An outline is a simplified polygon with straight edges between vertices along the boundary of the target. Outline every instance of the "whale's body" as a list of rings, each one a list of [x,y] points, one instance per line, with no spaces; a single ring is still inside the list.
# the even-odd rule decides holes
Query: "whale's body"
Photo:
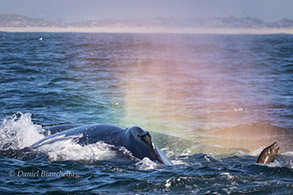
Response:
[[[94,125],[80,126],[67,126],[61,125],[60,127],[56,126],[51,128],[52,134],[33,144],[31,148],[35,149],[45,144],[49,144],[66,138],[73,137],[81,145],[86,145],[95,143],[101,141],[108,144],[120,147],[124,147],[132,153],[136,157],[140,159],[147,157],[153,161],[157,161],[163,163],[167,165],[172,165],[172,162],[166,157],[164,153],[159,150],[154,144],[151,137],[150,133],[136,126],[129,128],[124,129],[120,127],[112,125],[96,124]],[[70,129],[65,130],[68,127]]]

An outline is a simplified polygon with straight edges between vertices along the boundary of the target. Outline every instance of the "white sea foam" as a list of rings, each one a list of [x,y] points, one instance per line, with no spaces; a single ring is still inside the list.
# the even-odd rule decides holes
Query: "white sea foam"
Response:
[[[227,179],[232,180],[234,179],[234,176],[227,172],[224,172],[219,175],[221,175],[227,177]]]
[[[173,183],[171,183],[174,178],[172,177],[168,179],[167,179],[165,183],[165,187],[168,188],[170,188],[172,184]]]
[[[74,141],[77,136],[69,136],[65,138],[61,136],[56,138],[52,143],[45,142],[35,150],[39,151],[46,152],[50,160],[54,161],[61,160],[103,160],[111,158],[115,155],[115,151],[111,149],[113,146],[100,142],[84,146],[80,145]],[[45,131],[41,125],[33,124],[30,113],[18,113],[11,116],[4,118],[0,127],[0,149],[21,149],[30,146],[45,137],[42,133]]]
[[[39,147],[37,150],[42,151],[47,153],[50,160],[53,161],[74,160],[78,161],[81,160],[91,161],[100,160],[106,160],[111,159],[116,155],[115,151],[111,149],[111,145],[106,144],[103,142],[98,142],[94,144],[91,144],[82,146],[74,141],[74,138],[70,138],[72,139],[59,140],[55,142],[49,144],[45,144]]]
[[[204,155],[205,160],[208,162],[210,162],[212,158],[211,157],[209,154],[208,155]]]
[[[284,152],[280,155],[290,156],[293,156],[293,151],[286,151],[288,152]]]
[[[137,169],[140,170],[152,170],[157,168],[158,166],[158,164],[153,161],[152,161],[148,158],[146,157],[144,158],[135,164]]]
[[[283,166],[279,161],[275,160],[274,160],[275,161],[267,164],[266,165],[266,166],[271,167],[283,167]]]
[[[188,166],[189,164],[188,163],[178,159],[179,160],[172,160],[171,162],[175,165],[183,165]],[[196,164],[200,165],[200,163],[195,163]],[[194,162],[193,164],[194,166]]]
[[[33,123],[31,119],[31,114],[29,113],[21,114],[23,113],[18,113],[11,116],[4,118],[1,125],[0,126],[0,149],[8,149],[6,148],[15,149],[21,149],[25,147],[29,146],[43,138],[44,138],[42,126]]]

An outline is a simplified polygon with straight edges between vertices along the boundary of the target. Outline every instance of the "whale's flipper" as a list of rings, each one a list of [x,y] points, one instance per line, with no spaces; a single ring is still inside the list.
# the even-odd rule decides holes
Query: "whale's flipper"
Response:
[[[60,125],[46,126],[43,128],[47,131],[44,132],[44,134],[46,137],[50,135],[51,135],[64,131],[74,128],[81,126],[82,125],[76,124],[64,124]]]

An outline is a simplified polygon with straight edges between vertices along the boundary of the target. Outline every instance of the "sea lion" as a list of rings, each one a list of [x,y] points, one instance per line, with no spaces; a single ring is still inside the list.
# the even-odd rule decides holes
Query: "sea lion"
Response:
[[[120,147],[124,147],[130,151],[134,156],[140,159],[147,157],[153,161],[157,161],[163,163],[167,165],[173,165],[171,161],[166,157],[164,153],[159,150],[154,144],[151,137],[150,132],[144,130],[136,126],[129,128],[124,129],[120,127],[112,125],[95,124],[95,125],[80,126],[73,128],[60,132],[58,132],[58,128],[54,129],[59,133],[57,133],[50,135],[31,145],[31,148],[35,149],[45,144],[53,143],[59,140],[67,139],[74,136],[78,144],[84,145],[91,144],[102,141],[108,144]]]
[[[260,163],[267,164],[273,162],[274,162],[275,157],[277,154],[279,150],[279,146],[278,146],[277,142],[274,142],[273,144],[265,148],[260,154],[256,162],[256,163]]]

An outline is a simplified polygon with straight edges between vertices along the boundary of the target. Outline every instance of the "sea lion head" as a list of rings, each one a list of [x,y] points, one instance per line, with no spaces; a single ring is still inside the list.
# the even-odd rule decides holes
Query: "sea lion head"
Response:
[[[129,138],[128,142],[130,142],[127,149],[129,149],[133,154],[135,156],[141,159],[145,158],[143,157],[148,157],[149,159],[157,161],[163,163],[167,165],[172,165],[172,162],[156,147],[152,141],[152,138],[150,132],[142,129],[139,127],[135,126],[128,129],[129,133]]]
[[[269,146],[270,153],[274,153],[277,154],[280,148],[278,144],[276,143],[278,142],[274,142],[273,144]]]
[[[277,142],[274,142],[273,144],[265,148],[260,154],[257,160],[257,163],[261,163],[266,164],[273,162],[274,162],[275,157],[277,154],[279,150],[279,146],[278,146]]]

